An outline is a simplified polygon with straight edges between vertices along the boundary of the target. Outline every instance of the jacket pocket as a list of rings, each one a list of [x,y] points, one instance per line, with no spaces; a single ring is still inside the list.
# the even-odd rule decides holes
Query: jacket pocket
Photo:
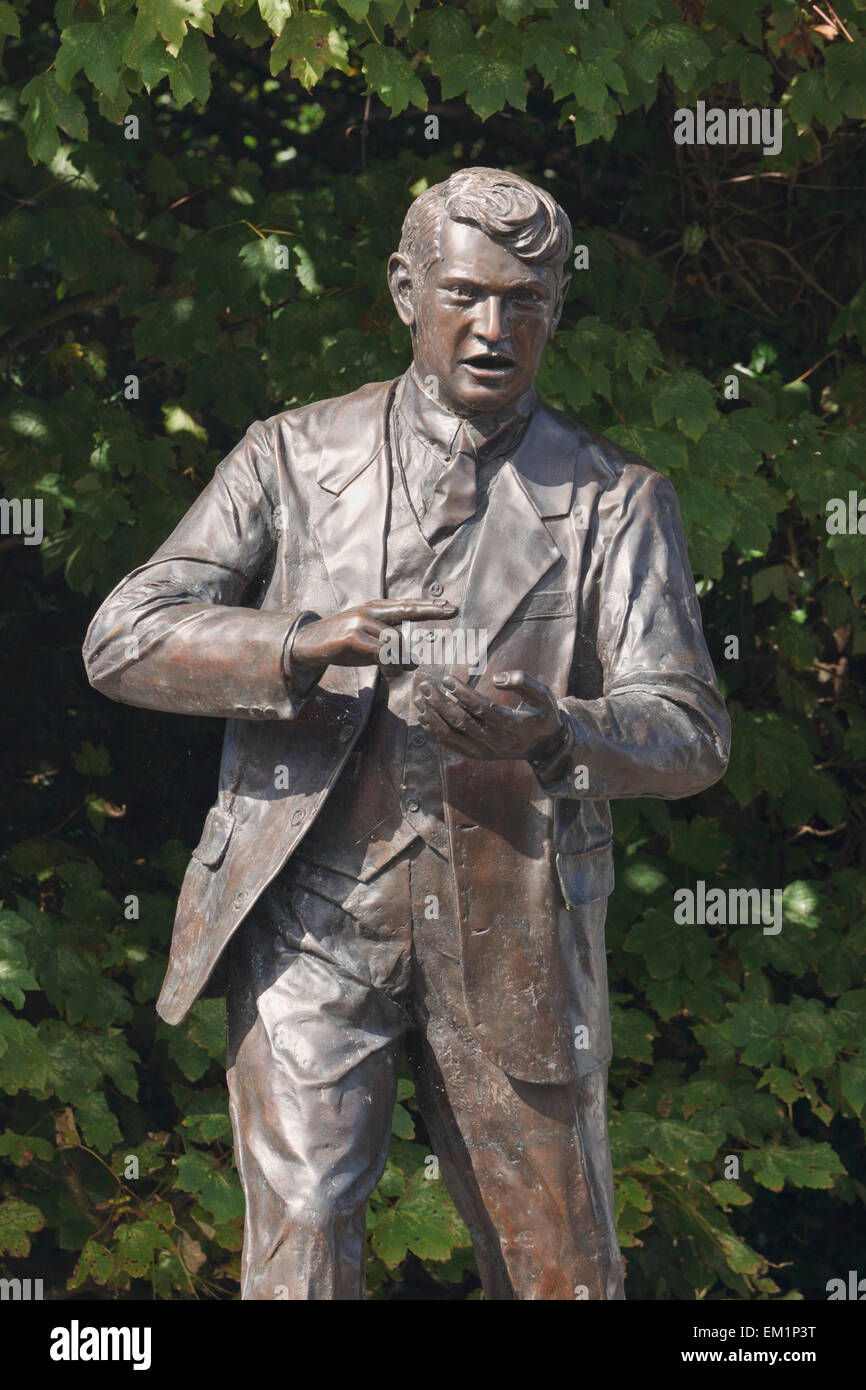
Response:
[[[575,614],[573,593],[566,590],[542,590],[531,594],[516,608],[508,622],[515,622],[527,619],[565,617]]]
[[[557,874],[565,902],[570,907],[580,907],[610,895],[614,888],[614,876],[612,843],[608,842],[601,847],[580,853],[556,854]]]
[[[215,805],[209,812],[205,821],[200,842],[193,851],[192,857],[208,867],[215,868],[222,862],[235,825],[235,817]]]

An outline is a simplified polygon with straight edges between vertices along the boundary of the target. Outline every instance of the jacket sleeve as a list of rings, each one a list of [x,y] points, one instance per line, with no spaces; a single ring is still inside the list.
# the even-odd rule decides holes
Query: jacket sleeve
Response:
[[[546,763],[532,765],[547,795],[591,799],[653,796],[671,799],[697,794],[723,776],[729,756],[730,724],[703,635],[700,612],[675,490],[663,475],[641,468],[631,486],[615,489],[619,500],[603,498],[599,508],[599,541],[605,549],[596,593],[587,596],[583,609],[596,615],[596,654],[603,676],[603,697],[596,699],[563,698],[559,704],[564,739]]]
[[[229,718],[292,718],[298,714],[311,684],[293,685],[284,660],[298,626],[314,614],[241,606],[251,586],[269,577],[282,512],[276,512],[276,441],[272,426],[258,421],[217,468],[214,476],[169,537],[148,562],[131,572],[104,601],[87,630],[82,656],[91,685],[122,703],[174,712]]]

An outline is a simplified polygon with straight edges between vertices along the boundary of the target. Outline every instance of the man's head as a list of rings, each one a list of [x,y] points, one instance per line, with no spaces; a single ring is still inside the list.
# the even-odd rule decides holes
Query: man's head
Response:
[[[389,287],[400,317],[412,332],[414,361],[420,378],[436,377],[439,398],[450,408],[462,414],[499,411],[526,392],[537,371],[546,343],[555,331],[570,278],[565,269],[573,247],[569,218],[549,194],[514,174],[487,168],[464,169],[420,195],[411,205],[404,221],[399,250],[388,260]]]

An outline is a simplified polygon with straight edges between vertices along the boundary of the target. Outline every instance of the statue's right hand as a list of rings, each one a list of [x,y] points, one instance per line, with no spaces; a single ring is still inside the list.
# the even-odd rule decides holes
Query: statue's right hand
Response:
[[[409,654],[396,664],[381,661],[382,649],[402,622],[422,622],[453,617],[459,609],[447,599],[375,599],[333,616],[306,623],[297,630],[291,650],[291,664],[321,671],[329,665],[360,666],[381,664],[384,675],[415,668]]]

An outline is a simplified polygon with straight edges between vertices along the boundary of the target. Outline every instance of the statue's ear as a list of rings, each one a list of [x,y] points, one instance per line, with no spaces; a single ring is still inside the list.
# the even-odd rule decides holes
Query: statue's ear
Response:
[[[413,327],[415,319],[414,284],[411,269],[407,258],[399,253],[393,253],[389,260],[387,272],[389,289],[399,317],[406,326]]]

